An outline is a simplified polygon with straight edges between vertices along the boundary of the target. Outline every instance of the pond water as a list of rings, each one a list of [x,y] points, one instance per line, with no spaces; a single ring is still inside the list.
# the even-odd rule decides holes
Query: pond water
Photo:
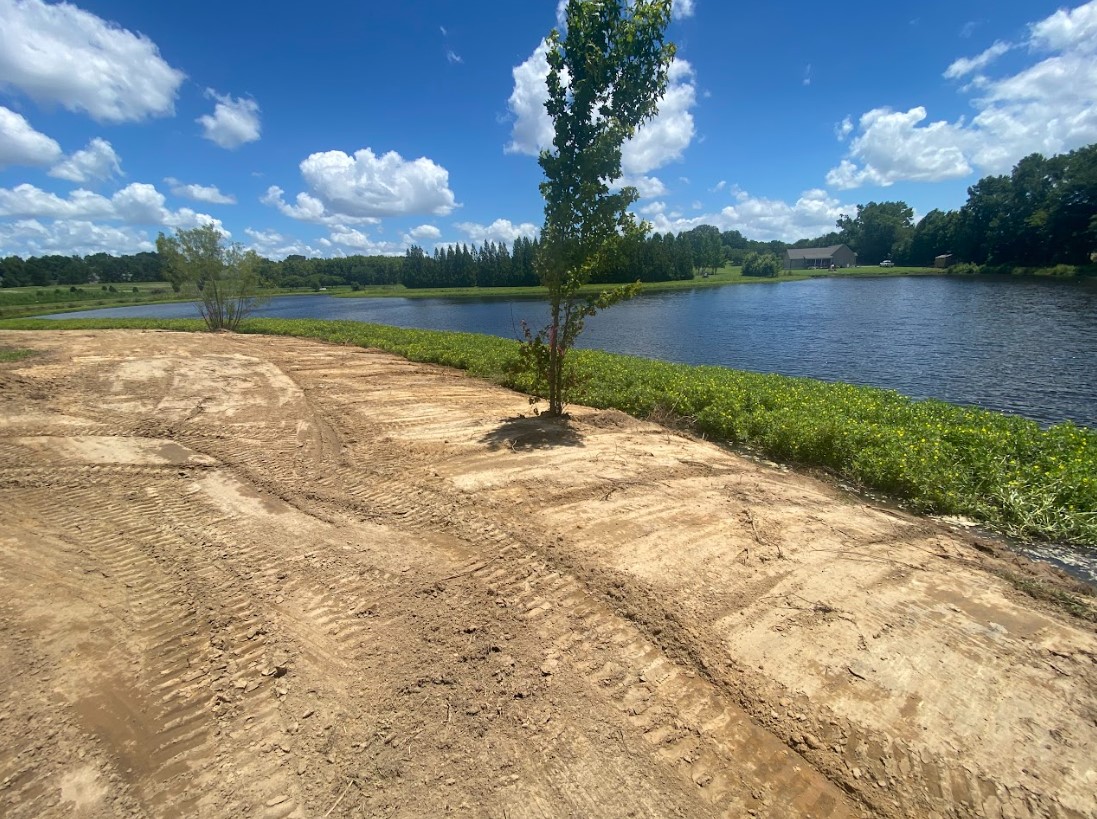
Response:
[[[1045,424],[1067,420],[1097,428],[1097,282],[977,279],[942,277],[828,279],[684,290],[644,295],[590,319],[580,346],[691,364],[710,364],[890,388],[916,398],[929,397],[1023,415]],[[322,295],[274,297],[256,315],[281,318],[349,319],[404,327],[485,333],[516,339],[523,319],[536,328],[547,319],[543,301],[526,299],[469,299],[339,298]],[[192,304],[162,304],[84,311],[82,317],[189,317],[197,315]]]

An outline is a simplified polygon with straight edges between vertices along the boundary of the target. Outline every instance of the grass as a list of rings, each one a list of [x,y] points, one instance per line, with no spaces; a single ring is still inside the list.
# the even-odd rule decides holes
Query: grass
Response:
[[[21,360],[37,354],[34,350],[22,348],[0,347],[0,362],[12,362]]]
[[[179,300],[179,296],[172,291],[170,284],[163,282],[141,282],[109,285],[95,285],[0,288],[0,318],[10,318],[52,312],[83,309],[92,309]]]
[[[1013,416],[934,401],[916,401],[893,391],[713,367],[681,365],[582,349],[571,356],[581,384],[570,397],[576,403],[621,410],[638,417],[673,416],[685,420],[693,430],[713,440],[749,449],[777,461],[820,468],[862,487],[899,499],[918,512],[968,516],[1007,535],[1097,547],[1097,432],[1068,422],[1043,429],[1034,422]],[[516,342],[490,336],[399,328],[345,321],[253,319],[246,322],[241,332],[296,336],[386,350],[413,360],[448,365],[527,393],[535,391],[528,375],[515,372]],[[152,328],[194,331],[203,327],[194,320],[22,320],[0,322],[0,329]]]

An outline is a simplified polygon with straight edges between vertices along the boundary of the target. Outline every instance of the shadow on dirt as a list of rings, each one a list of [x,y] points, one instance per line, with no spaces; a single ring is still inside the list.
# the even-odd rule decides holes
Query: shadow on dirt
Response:
[[[583,446],[583,438],[567,419],[552,418],[543,416],[526,417],[519,416],[504,420],[498,427],[482,437],[480,442],[488,445],[489,449],[495,450],[503,448],[519,451],[525,451],[539,449],[549,449],[566,446]]]

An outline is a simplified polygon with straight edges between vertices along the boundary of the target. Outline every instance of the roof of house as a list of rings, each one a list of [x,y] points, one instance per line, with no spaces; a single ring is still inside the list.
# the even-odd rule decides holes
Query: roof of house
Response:
[[[836,251],[847,246],[843,244],[819,248],[793,248],[786,251],[789,259],[824,259],[833,257]]]

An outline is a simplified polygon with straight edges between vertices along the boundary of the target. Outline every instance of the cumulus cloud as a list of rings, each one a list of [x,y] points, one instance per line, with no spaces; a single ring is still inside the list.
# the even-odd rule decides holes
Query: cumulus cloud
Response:
[[[991,78],[983,72],[997,56],[1017,47],[996,43],[976,57],[953,61],[945,75],[955,79],[974,75],[960,92],[977,94],[970,102],[977,112],[971,120],[929,121],[927,110],[919,105],[904,112],[879,107],[861,116],[858,135],[850,142],[848,154],[827,176],[827,184],[844,189],[866,184],[889,185],[900,180],[935,181],[966,176],[976,171],[985,174],[1006,173],[1020,158],[1037,151],[1049,156],[1097,142],[1097,0],[1075,8],[1059,11],[1029,26],[1029,35],[1024,45],[1033,63],[1013,73]]]
[[[248,227],[243,230],[249,241],[245,243],[246,249],[254,250],[258,255],[270,259],[282,259],[291,255],[299,255],[307,257],[318,257],[326,255],[324,252],[294,237],[288,237],[274,230],[258,230]]]
[[[292,218],[324,224],[344,224],[367,223],[383,217],[420,214],[447,215],[457,206],[453,192],[449,188],[448,170],[424,157],[409,161],[393,151],[377,156],[367,147],[349,155],[339,150],[314,153],[300,163],[301,174],[310,190],[298,194],[294,205],[283,201],[284,190],[277,186],[271,186],[262,200]]]
[[[489,225],[467,222],[458,223],[456,227],[467,235],[474,244],[481,244],[487,241],[500,242],[509,245],[520,237],[533,238],[539,233],[539,227],[532,223],[515,224],[506,219],[497,219]]]
[[[63,197],[42,190],[25,182],[11,189],[0,187],[0,217],[86,221],[95,220],[120,221],[130,225],[149,225],[185,229],[211,223],[226,235],[220,221],[206,214],[198,213],[188,208],[173,211],[165,207],[165,197],[152,185],[144,183],[133,183],[119,190],[109,198],[83,189],[78,189]]]
[[[156,45],[150,40],[67,3],[48,4],[40,0],[0,0],[0,83],[41,102],[59,104],[72,111],[84,112],[100,122],[132,121],[173,114],[176,94],[186,75],[163,60]]]
[[[635,188],[640,199],[649,199],[665,195],[669,190],[659,177],[639,175],[634,177],[627,174],[615,182],[615,187],[631,186]]]
[[[547,85],[546,80],[549,70],[547,58],[548,44],[543,39],[528,59],[512,69],[514,86],[508,101],[508,107],[514,119],[510,141],[505,148],[505,152],[537,155],[541,150],[551,146],[554,134],[551,120],[543,106],[547,98]]]
[[[696,88],[694,71],[688,61],[676,57],[668,70],[668,86],[665,97],[660,101],[658,115],[642,126],[622,148],[622,169],[627,175],[644,175],[680,157],[695,137],[695,123],[691,112],[696,103]],[[552,122],[544,106],[548,94],[546,80],[549,69],[547,59],[548,44],[543,40],[528,59],[512,70],[514,86],[507,104],[513,118],[511,139],[505,148],[505,152],[533,155],[551,147],[554,133]]]
[[[35,130],[23,116],[0,105],[0,168],[11,165],[43,166],[54,162],[63,154],[60,146],[55,140]]]
[[[206,186],[195,184],[185,184],[174,178],[168,176],[164,181],[169,185],[172,193],[177,196],[211,204],[236,204],[236,197],[222,193],[217,186]]]
[[[365,255],[398,255],[405,252],[407,245],[402,243],[373,240],[366,234],[357,229],[344,226],[336,226],[330,233],[329,240],[332,244],[350,249],[357,253]]]
[[[665,95],[660,102],[657,116],[638,129],[635,135],[622,146],[622,169],[627,174],[645,174],[681,157],[695,136],[695,125],[691,110],[696,105],[696,93],[694,71],[686,60],[676,58],[671,64],[668,73],[668,87]]]
[[[436,241],[441,238],[441,231],[436,226],[428,224],[423,224],[412,229],[404,236],[406,243],[411,244],[420,241]]]
[[[921,106],[906,112],[894,112],[887,108],[875,109],[862,116],[859,123],[861,134],[851,143],[851,154],[860,161],[860,165],[845,159],[827,174],[827,184],[840,189],[847,189],[866,184],[887,186],[899,180],[936,181],[967,176],[972,170],[963,147],[970,140],[961,127],[940,121],[919,127],[928,114]],[[902,151],[896,154],[896,147],[902,145]]]
[[[1045,19],[1030,26],[1030,43],[1033,47],[1055,51],[1061,51],[1078,49],[1084,53],[1097,53],[1097,3],[1091,2],[1071,10],[1061,9]]]
[[[88,255],[102,252],[115,255],[154,251],[156,246],[147,231],[125,226],[104,225],[85,220],[57,220],[45,223],[36,219],[24,219],[8,222],[0,222],[0,246],[4,246],[6,252],[24,257],[50,255]]]
[[[820,235],[834,229],[839,216],[856,214],[856,206],[842,203],[822,189],[813,189],[803,192],[795,203],[753,196],[744,191],[735,189],[735,203],[716,212],[699,214],[687,218],[676,212],[668,212],[664,202],[653,202],[639,210],[656,232],[680,233],[704,224],[714,225],[722,230],[736,230],[753,239],[792,241],[806,237]]]
[[[93,138],[84,149],[77,151],[50,169],[49,175],[55,177],[82,184],[98,181],[104,181],[122,174],[119,157],[109,142],[101,138]]]
[[[221,95],[213,89],[206,89],[206,96],[216,100],[213,114],[200,116],[196,121],[203,126],[203,136],[223,148],[234,149],[246,143],[259,140],[261,134],[260,111],[257,101],[249,98],[234,98],[229,95]]]

